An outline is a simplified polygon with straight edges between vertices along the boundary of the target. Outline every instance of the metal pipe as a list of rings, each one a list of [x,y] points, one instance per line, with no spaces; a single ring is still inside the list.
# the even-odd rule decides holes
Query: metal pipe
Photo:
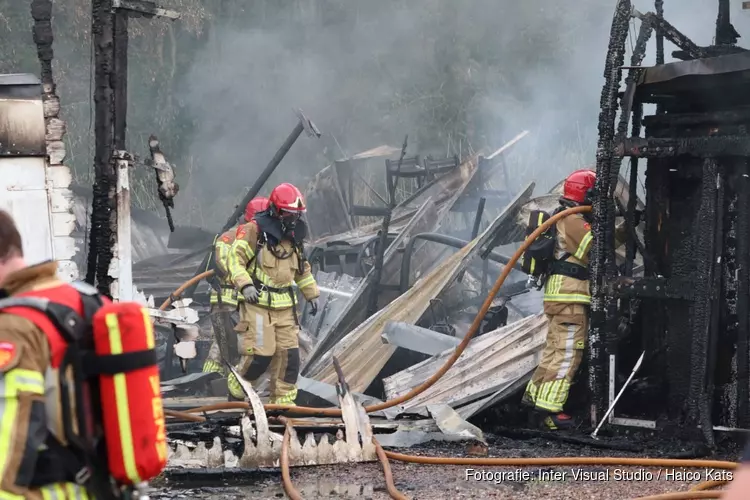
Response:
[[[611,404],[603,417],[594,431],[591,435],[592,438],[597,439],[597,435],[599,431],[613,410],[622,395],[639,369],[642,363],[645,356],[645,350],[643,352],[637,361],[630,375],[621,389],[614,400]]]
[[[464,248],[469,242],[458,238],[438,233],[420,233],[410,238],[404,249],[402,260],[400,280],[400,285],[401,293],[405,292],[409,289],[410,273],[410,263],[415,244],[419,240],[427,241],[446,245],[457,249]],[[509,258],[493,251],[489,255],[488,259],[501,264],[508,264]],[[516,264],[514,268],[521,271],[520,265]]]
[[[486,197],[481,197],[477,209],[471,234],[471,242],[478,236],[486,201]],[[457,277],[457,282],[462,282],[465,272],[466,271],[461,271]]]

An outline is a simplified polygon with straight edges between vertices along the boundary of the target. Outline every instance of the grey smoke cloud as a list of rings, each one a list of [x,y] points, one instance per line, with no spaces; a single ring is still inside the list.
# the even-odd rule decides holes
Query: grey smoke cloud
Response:
[[[211,32],[205,49],[194,56],[195,61],[182,91],[197,126],[190,152],[197,164],[187,192],[205,202],[210,224],[220,224],[244,190],[261,170],[296,123],[291,108],[301,107],[325,135],[319,142],[302,137],[269,182],[264,194],[276,183],[286,179],[302,184],[331,159],[385,143],[399,146],[405,133],[410,135],[410,153],[444,155],[459,139],[448,134],[458,129],[469,130],[470,137],[461,139],[461,147],[495,148],[525,128],[533,132],[514,150],[509,162],[517,185],[536,179],[540,190],[551,187],[564,173],[593,162],[603,66],[615,1],[578,0],[573,2],[472,0],[412,0],[408,2],[353,0],[335,9],[316,9],[316,2],[307,10],[243,28],[224,26]],[[713,36],[717,2],[665,0],[665,16],[702,46],[710,43]],[[750,15],[734,1],[733,20],[738,32],[747,34]],[[654,10],[652,2],[636,2],[640,11]],[[646,63],[653,63],[653,38]],[[673,47],[667,43],[667,60]]]

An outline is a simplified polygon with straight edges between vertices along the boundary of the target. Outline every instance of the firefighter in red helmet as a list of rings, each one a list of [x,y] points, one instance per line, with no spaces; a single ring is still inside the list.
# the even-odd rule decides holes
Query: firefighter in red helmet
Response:
[[[545,426],[553,430],[573,426],[573,419],[562,411],[567,400],[570,385],[583,357],[588,327],[588,310],[591,300],[589,288],[588,263],[590,250],[593,237],[588,214],[574,214],[557,221],[554,257],[544,290],[544,311],[549,322],[546,344],[540,363],[526,387],[523,402],[542,413]],[[578,170],[569,175],[565,181],[559,207],[555,213],[571,207],[592,204],[592,195],[596,179],[595,172],[588,170]]]
[[[238,356],[237,342],[232,315],[237,312],[238,304],[245,300],[232,284],[228,271],[228,256],[240,225],[229,229],[215,240],[213,255],[213,268],[215,272],[210,297],[210,317],[215,337],[203,366],[203,372],[209,373],[213,372],[226,374],[226,369],[222,361],[222,357],[233,364]],[[255,214],[268,209],[269,203],[268,197],[256,197],[247,204],[244,213],[244,223],[253,220]]]
[[[240,359],[236,371],[251,382],[256,380],[270,367],[270,381],[271,403],[282,404],[294,404],[297,393],[296,385],[300,366],[299,341],[299,323],[296,307],[296,294],[293,288],[295,284],[310,304],[312,315],[317,313],[317,299],[320,293],[309,264],[304,257],[303,241],[307,233],[307,227],[301,217],[306,211],[303,195],[293,184],[283,183],[276,187],[270,195],[268,210],[256,215],[255,219],[240,228],[229,255],[229,269],[232,282],[246,300],[240,306],[240,322],[235,329],[241,337]],[[238,382],[231,373],[228,378],[228,389],[233,398],[241,399],[245,397]]]

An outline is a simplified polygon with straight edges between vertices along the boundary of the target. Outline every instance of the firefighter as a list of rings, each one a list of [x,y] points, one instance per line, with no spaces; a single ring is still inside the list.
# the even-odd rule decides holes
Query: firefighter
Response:
[[[50,435],[59,439],[64,435],[58,398],[60,385],[56,369],[52,368],[51,358],[54,347],[43,331],[27,318],[7,312],[0,314],[0,416],[0,499],[36,500],[57,499],[64,500],[93,499],[91,493],[71,480],[60,480],[65,474],[60,460],[52,457],[49,442]],[[55,262],[47,262],[32,266],[26,266],[20,236],[9,214],[0,210],[0,298],[34,291],[38,295],[71,300],[71,294],[78,294],[74,288],[59,281],[56,276],[57,266]]]
[[[246,300],[240,304],[240,321],[235,329],[241,337],[240,361],[237,366],[238,373],[251,382],[255,381],[270,367],[270,403],[294,405],[297,393],[296,384],[300,366],[299,341],[299,323],[296,307],[295,283],[311,306],[311,314],[317,314],[317,299],[320,293],[309,264],[304,257],[303,241],[307,232],[307,226],[301,218],[306,209],[302,193],[292,184],[282,183],[273,190],[269,199],[269,210],[255,215],[255,219],[239,229],[229,256],[229,272],[233,283]],[[228,378],[230,397],[244,400],[244,394],[237,379],[231,373]]]
[[[549,323],[546,343],[540,363],[528,384],[522,401],[542,414],[544,426],[553,430],[574,426],[573,419],[562,411],[567,399],[571,382],[582,360],[588,328],[588,309],[591,301],[588,277],[589,252],[593,238],[588,214],[574,214],[556,222],[557,233],[551,269],[544,288],[544,310]],[[596,178],[595,173],[589,170],[579,170],[569,175],[564,183],[560,210],[581,205],[591,205],[591,199]]]
[[[228,256],[240,225],[228,230],[216,239],[213,253],[215,274],[210,295],[210,316],[214,334],[214,338],[202,370],[205,374],[214,372],[226,375],[226,368],[222,361],[222,357],[226,357],[227,361],[235,362],[237,349],[233,348],[237,343],[232,316],[238,309],[238,303],[245,300],[232,284],[228,272]],[[257,212],[262,212],[268,208],[269,199],[262,197],[256,197],[247,204],[244,213],[244,223],[252,220]]]

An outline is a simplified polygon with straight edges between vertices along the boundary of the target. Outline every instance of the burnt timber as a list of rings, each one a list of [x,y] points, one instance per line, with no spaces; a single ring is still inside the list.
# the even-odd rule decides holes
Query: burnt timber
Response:
[[[593,299],[589,359],[590,418],[595,426],[642,351],[647,352],[636,389],[627,392],[618,406],[618,413],[690,436],[701,436],[709,446],[714,446],[714,427],[748,428],[750,353],[748,341],[749,316],[750,218],[748,211],[748,160],[750,156],[750,97],[745,90],[750,71],[750,53],[735,45],[737,38],[729,20],[727,2],[720,2],[715,46],[672,54],[683,61],[640,68],[651,29],[664,36],[664,23],[647,23],[645,17],[627,74],[625,93],[617,94],[625,50],[625,33],[632,12],[630,1],[620,1],[613,21],[600,124],[592,270]],[[617,277],[613,235],[616,210],[610,195],[623,158],[628,156],[631,179],[636,180],[640,159],[644,159],[646,203],[644,240],[640,252],[645,259],[644,277],[625,280]],[[657,114],[643,117],[643,104],[657,104]],[[629,205],[624,216],[632,225],[636,208]],[[618,125],[614,120],[617,108],[622,110]],[[633,249],[636,242],[631,238],[627,248]],[[631,138],[625,132],[632,121]],[[628,250],[628,261],[636,252]]]

